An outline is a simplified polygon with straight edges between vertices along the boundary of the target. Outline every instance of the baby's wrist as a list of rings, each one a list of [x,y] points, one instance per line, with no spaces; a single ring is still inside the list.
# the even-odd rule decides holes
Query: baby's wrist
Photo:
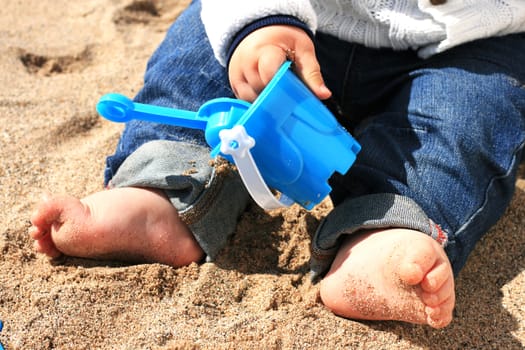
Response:
[[[293,26],[304,30],[307,35],[313,40],[314,34],[306,24],[297,18],[293,16],[285,15],[274,15],[262,18],[249,24],[239,31],[234,37],[227,51],[227,67],[235,50],[241,41],[245,38],[250,34],[256,30],[264,27],[276,25],[284,25]]]

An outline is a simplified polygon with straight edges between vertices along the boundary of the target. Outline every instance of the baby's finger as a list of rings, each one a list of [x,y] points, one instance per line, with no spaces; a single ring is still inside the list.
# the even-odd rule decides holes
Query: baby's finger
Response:
[[[281,48],[276,46],[270,46],[261,53],[259,58],[258,65],[258,69],[260,78],[263,85],[266,86],[271,80],[280,67],[287,59],[285,51]]]
[[[260,62],[261,58],[260,56],[257,61],[257,65],[252,69],[247,69],[243,70],[244,77],[244,81],[249,84],[251,88],[258,96],[265,87],[267,83],[263,78],[262,74],[266,75],[270,74],[270,80],[275,72],[271,73],[267,73],[273,69],[266,67]],[[261,73],[261,69],[263,72],[265,73]]]
[[[255,66],[252,70],[233,69],[235,68],[233,64],[230,64],[229,71],[229,75],[230,85],[232,89],[235,96],[239,99],[251,102],[255,99],[258,93],[251,84],[248,79],[251,79],[252,81],[257,80],[258,74]],[[261,85],[263,83],[258,83]]]
[[[260,91],[256,91],[249,83],[245,82],[238,82],[234,84],[232,84],[232,88],[234,93],[237,98],[248,102],[253,102],[257,97]]]
[[[312,91],[319,99],[323,100],[328,98],[331,96],[331,92],[326,86],[320,70],[320,67],[314,55],[304,54],[306,55],[296,56],[296,69],[297,73],[303,81]]]

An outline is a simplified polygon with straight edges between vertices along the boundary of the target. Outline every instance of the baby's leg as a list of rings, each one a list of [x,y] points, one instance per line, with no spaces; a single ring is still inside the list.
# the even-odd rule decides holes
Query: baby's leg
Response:
[[[215,168],[211,165],[208,146],[204,139],[203,131],[154,123],[132,121],[127,123],[114,155],[108,157],[104,183],[109,189],[89,196],[81,200],[64,196],[54,196],[43,201],[32,216],[33,227],[30,231],[37,250],[53,257],[62,253],[82,257],[157,262],[178,266],[202,259],[204,251],[210,259],[215,257],[233,232],[237,219],[247,202],[248,197],[239,180],[229,167],[221,166]],[[215,60],[200,18],[200,1],[193,1],[171,27],[165,38],[148,63],[144,86],[135,98],[137,102],[195,111],[211,98],[232,96],[225,69]]]
[[[321,296],[326,305],[340,315],[360,319],[394,319],[440,327],[449,323],[454,305],[453,275],[459,272],[477,242],[503,214],[514,192],[517,168],[522,158],[525,141],[525,69],[518,62],[525,59],[525,39],[522,34],[473,42],[427,60],[421,60],[414,54],[361,49],[353,57],[356,66],[349,70],[351,84],[344,90],[350,93],[342,99],[349,102],[345,111],[351,116],[365,112],[373,114],[353,132],[363,148],[356,162],[347,175],[333,178],[335,209],[327,218],[314,238],[313,258],[316,262],[318,274],[328,264],[329,272],[321,287]],[[365,79],[363,72],[372,72],[370,81],[352,80],[354,70],[358,79]],[[384,81],[376,80],[381,73],[388,79]],[[367,101],[371,104],[364,108],[361,101]],[[336,258],[330,268],[331,255]],[[445,243],[445,250],[437,243]]]
[[[68,196],[49,196],[42,201],[31,217],[32,227],[29,233],[34,240],[35,249],[51,257],[56,257],[62,254],[85,258],[108,259],[137,262],[158,262],[177,267],[202,260],[203,252],[186,225],[182,222],[176,210],[162,191],[129,187],[102,191],[86,197],[81,200]]]

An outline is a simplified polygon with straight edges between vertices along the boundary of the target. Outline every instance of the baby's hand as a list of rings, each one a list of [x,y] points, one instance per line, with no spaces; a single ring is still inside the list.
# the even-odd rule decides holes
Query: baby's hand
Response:
[[[235,50],[230,60],[229,67],[229,76],[230,84],[236,96],[241,99],[252,102],[269,82],[286,59],[294,60],[295,72],[319,99],[323,100],[331,96],[330,90],[325,86],[315,54],[314,46],[310,38],[302,29],[291,26],[281,25],[275,25],[258,29],[242,40]]]

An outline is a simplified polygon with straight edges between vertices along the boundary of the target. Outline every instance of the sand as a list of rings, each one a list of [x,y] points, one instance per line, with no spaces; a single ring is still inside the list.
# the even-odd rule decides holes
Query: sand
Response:
[[[31,211],[43,191],[83,196],[102,189],[102,178],[105,156],[113,152],[122,126],[102,119],[96,114],[95,105],[101,95],[113,91],[133,96],[140,88],[147,59],[161,40],[168,26],[187,4],[189,0],[94,0],[88,1],[38,0],[4,1],[0,11],[0,199],[0,318],[3,322],[0,341],[6,349],[341,349],[519,349],[525,346],[525,181],[519,179],[512,204],[506,214],[480,243],[457,280],[457,303],[454,322],[444,330],[393,322],[357,322],[336,317],[324,308],[318,299],[318,286],[311,283],[308,276],[309,240],[319,220],[331,207],[327,202],[310,212],[297,208],[268,213],[252,205],[243,217],[230,245],[215,263],[196,264],[178,269],[156,264],[127,265],[114,262],[67,258],[53,262],[33,252],[27,233]]]

